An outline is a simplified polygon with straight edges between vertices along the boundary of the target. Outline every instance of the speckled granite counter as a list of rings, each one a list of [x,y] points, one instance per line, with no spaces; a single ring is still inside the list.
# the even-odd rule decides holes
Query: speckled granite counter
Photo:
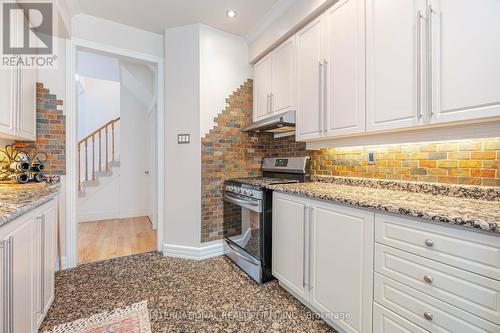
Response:
[[[453,186],[399,182],[363,180],[338,177],[315,177],[314,182],[295,184],[271,185],[270,188],[276,191],[311,198],[329,201],[336,203],[418,218],[472,228],[492,233],[500,236],[500,188],[487,188],[464,186]]]
[[[20,184],[0,183],[0,227],[23,214],[41,205],[55,197],[59,193],[60,183],[51,179],[50,183],[34,183],[19,185]]]

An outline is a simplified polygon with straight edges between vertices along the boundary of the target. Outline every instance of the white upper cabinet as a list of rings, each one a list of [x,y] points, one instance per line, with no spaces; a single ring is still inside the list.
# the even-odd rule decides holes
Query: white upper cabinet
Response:
[[[469,1],[464,0],[428,0],[428,15],[430,19],[428,24],[430,49],[429,54],[432,60],[429,70],[432,74],[432,80],[430,86],[432,105],[432,122],[443,122],[460,121],[487,117],[500,116],[500,1],[496,0]]]
[[[19,95],[18,124],[16,132],[16,136],[25,140],[36,140],[36,69],[22,67],[19,70],[19,88],[18,93]]]
[[[293,78],[294,66],[294,39],[292,38],[277,48],[272,55],[272,70],[271,109],[273,114],[279,114],[294,109],[294,105],[293,101],[294,95],[294,87],[295,83]]]
[[[254,65],[254,113],[253,115],[254,121],[262,120],[268,117],[290,111],[295,109],[294,104],[294,38],[291,38]]]
[[[425,24],[424,18],[426,7],[426,0],[366,0],[366,7],[366,103],[367,131],[375,131],[413,127],[424,123],[423,114],[423,63],[425,59],[423,51],[423,36]]]
[[[325,100],[324,105],[326,132],[327,137],[365,132],[365,46],[365,31],[364,0],[341,0],[325,13],[325,59],[324,63],[325,83]]]
[[[15,118],[16,99],[14,94],[15,90],[12,88],[16,85],[17,79],[17,75],[18,73],[17,68],[13,69],[2,68],[0,71],[0,136],[8,137],[9,138],[14,136]]]
[[[269,116],[270,110],[270,102],[271,80],[271,57],[272,56],[268,55],[257,63],[254,67],[254,112],[253,116],[255,121],[263,119]]]
[[[0,138],[34,141],[36,137],[36,69],[28,69],[22,66],[12,68],[4,68],[0,69]],[[18,40],[18,45],[22,40],[23,29],[17,29],[12,32],[13,38]],[[22,15],[13,15],[12,19],[18,21],[23,19]],[[21,24],[12,24],[14,28],[24,26]]]
[[[297,83],[298,87],[297,96],[297,117],[296,136],[298,140],[302,140],[315,139],[321,137],[323,130],[323,116],[322,112],[323,102],[323,59],[322,55],[323,39],[323,17],[322,15],[299,32],[296,37],[297,47]]]

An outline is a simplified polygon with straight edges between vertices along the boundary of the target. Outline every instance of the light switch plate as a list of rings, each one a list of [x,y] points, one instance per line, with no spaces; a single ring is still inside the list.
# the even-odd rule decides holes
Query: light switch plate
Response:
[[[376,164],[376,151],[374,150],[370,150],[372,151],[368,151],[367,161],[369,165],[373,165]]]
[[[190,134],[178,134],[178,144],[189,144],[190,142]]]

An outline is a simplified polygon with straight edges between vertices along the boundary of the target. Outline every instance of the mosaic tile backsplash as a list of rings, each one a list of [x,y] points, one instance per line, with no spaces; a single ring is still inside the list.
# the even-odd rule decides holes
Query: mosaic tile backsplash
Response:
[[[489,139],[427,143],[407,144],[373,147],[333,148],[324,149],[312,153],[312,173],[318,175],[329,175],[424,182],[492,186],[500,186],[500,138],[489,138]],[[368,151],[374,151],[376,155],[376,161],[375,165],[369,165],[367,161]]]
[[[326,175],[437,183],[495,186],[500,186],[500,138],[491,138],[476,140],[406,144],[372,147],[333,148],[318,150],[306,150],[306,143],[296,142],[293,136],[276,139],[269,135],[261,134],[257,135],[242,132],[243,128],[252,122],[253,88],[253,80],[248,80],[227,99],[227,107],[214,120],[215,126],[201,141],[202,181],[201,241],[205,242],[223,238],[223,214],[222,187],[225,179],[260,175],[261,160],[265,157],[311,156],[309,172],[313,175]],[[367,157],[368,151],[376,151],[376,163],[368,166]]]

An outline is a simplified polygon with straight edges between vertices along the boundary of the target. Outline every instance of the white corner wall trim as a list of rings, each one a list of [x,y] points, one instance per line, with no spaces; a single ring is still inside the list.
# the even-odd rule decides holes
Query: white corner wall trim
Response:
[[[164,256],[180,258],[187,259],[200,260],[204,260],[209,258],[223,255],[224,253],[223,241],[222,240],[214,242],[211,242],[207,245],[199,247],[192,247],[184,246],[169,244],[164,244],[163,252]]]

